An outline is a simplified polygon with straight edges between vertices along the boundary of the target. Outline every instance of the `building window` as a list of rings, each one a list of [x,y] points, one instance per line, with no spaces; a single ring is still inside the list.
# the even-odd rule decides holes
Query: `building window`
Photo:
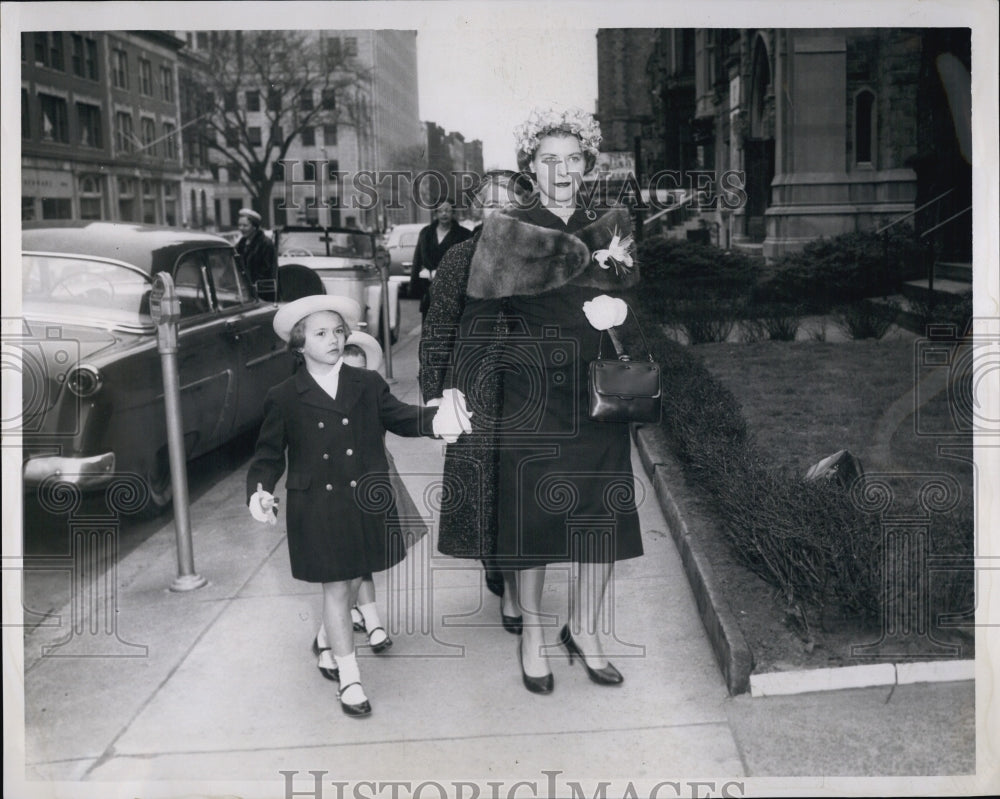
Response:
[[[48,33],[42,32],[35,34],[35,63],[41,65],[63,71],[65,70],[63,50],[63,39],[61,31]]]
[[[103,144],[100,107],[94,105],[78,102],[76,104],[79,134],[80,138],[79,142],[82,147],[102,148]]]
[[[228,90],[224,92],[224,110],[227,112],[232,112],[237,110],[237,94],[236,90]]]
[[[331,37],[326,40],[326,56],[328,69],[335,69],[341,65],[341,42],[339,37]]]
[[[177,223],[177,199],[176,184],[170,183],[165,183],[163,188],[164,194],[164,211],[165,223],[170,226],[175,226]]]
[[[112,82],[114,87],[127,90],[129,88],[128,71],[128,58],[125,50],[116,48],[112,52]]]
[[[209,44],[208,34],[205,32],[196,32],[196,42],[198,50],[204,50],[208,49],[208,42]]]
[[[95,81],[99,80],[99,65],[97,43],[94,39],[87,38],[84,40],[85,48],[85,77]]]
[[[322,90],[322,108],[325,110],[336,110],[336,89],[328,88]]]
[[[46,220],[65,219],[72,219],[72,206],[70,198],[46,198],[42,197],[42,219]]]
[[[249,142],[252,146],[258,146],[262,144],[262,137],[261,128],[256,126],[247,127],[247,134]]]
[[[155,134],[155,123],[153,119],[144,117],[140,122],[140,129],[141,141],[143,146],[142,150],[145,155],[155,156],[157,148],[155,144],[156,135]]]
[[[118,177],[118,192],[119,220],[124,221],[135,221],[135,180],[131,178]]]
[[[239,182],[241,169],[238,163],[234,162],[230,162],[227,166],[227,174],[228,182],[233,183]]]
[[[127,112],[117,112],[115,115],[115,142],[116,150],[121,153],[129,153],[134,152],[133,121],[131,113]],[[122,217],[128,219],[132,217]]]
[[[270,142],[274,143],[280,146],[280,144],[283,140],[283,129],[281,125],[272,125],[270,137]]]
[[[302,128],[301,134],[302,138],[302,146],[312,147],[316,145],[315,134],[315,128],[311,126],[307,126]]]
[[[236,147],[238,142],[238,132],[236,128],[232,126],[227,126],[224,131],[224,139],[227,147]]]
[[[324,136],[324,146],[335,146],[337,143],[337,124],[327,124],[323,126]]]
[[[152,64],[148,59],[139,58],[140,80],[140,93],[147,96],[153,96],[153,77]]]
[[[855,164],[873,165],[876,136],[875,105],[875,96],[870,90],[864,89],[855,96],[855,123],[854,128],[855,150]]]
[[[72,66],[73,74],[79,77],[85,77],[85,54],[84,39],[80,34],[71,34],[72,46]]]
[[[79,192],[80,202],[80,218],[84,220],[98,220],[103,219],[103,203],[102,180],[101,176],[85,175],[80,178]]]
[[[21,217],[22,221],[32,221],[36,219],[36,212],[35,197],[22,196],[22,208]]]
[[[161,76],[162,96],[165,101],[172,102],[174,99],[174,79],[172,66],[161,66],[160,70]]]
[[[245,97],[246,99],[246,111],[259,112],[260,110],[260,92],[256,90],[246,91]]]
[[[358,41],[356,37],[346,37],[344,41],[344,54],[349,57],[358,55]]]
[[[299,96],[300,110],[307,111],[313,110],[314,106],[313,93],[311,89],[301,89]]]
[[[38,93],[41,112],[41,123],[40,128],[42,141],[69,143],[69,136],[67,102],[64,98]]]
[[[176,127],[174,124],[164,122],[163,127],[164,157],[168,159],[173,160],[177,158]]]
[[[282,106],[282,101],[281,90],[272,86],[268,91],[267,106],[268,110],[273,111],[280,111]]]
[[[21,88],[21,128],[22,138],[30,138],[31,134],[30,113],[29,94],[27,89]]]
[[[141,182],[143,195],[142,202],[143,216],[142,221],[146,224],[157,224],[156,209],[156,192],[157,184],[149,180],[144,180]]]

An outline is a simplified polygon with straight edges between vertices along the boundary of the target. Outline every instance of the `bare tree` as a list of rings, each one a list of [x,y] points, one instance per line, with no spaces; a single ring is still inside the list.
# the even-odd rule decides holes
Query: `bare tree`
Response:
[[[283,163],[291,146],[304,129],[327,124],[352,125],[362,130],[365,123],[359,116],[368,113],[367,97],[371,80],[370,70],[357,63],[354,55],[347,52],[338,37],[324,37],[313,31],[220,31],[212,34],[207,70],[204,76],[207,91],[202,130],[207,149],[217,152],[252,197],[253,206],[262,215],[265,226],[271,224],[271,195],[275,184],[284,181]],[[250,124],[250,113],[263,124]]]

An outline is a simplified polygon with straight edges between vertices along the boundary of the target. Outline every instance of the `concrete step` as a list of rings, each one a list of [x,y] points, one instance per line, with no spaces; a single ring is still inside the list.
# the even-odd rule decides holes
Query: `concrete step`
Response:
[[[938,294],[960,295],[972,290],[972,281],[963,281],[945,278],[939,278],[936,273],[933,285],[933,293]],[[903,295],[914,300],[926,302],[930,298],[931,290],[928,285],[929,281],[925,279],[908,281],[901,286]]]
[[[940,261],[935,264],[935,285],[939,278],[944,279],[972,284],[973,280],[972,264],[963,262],[954,262]]]

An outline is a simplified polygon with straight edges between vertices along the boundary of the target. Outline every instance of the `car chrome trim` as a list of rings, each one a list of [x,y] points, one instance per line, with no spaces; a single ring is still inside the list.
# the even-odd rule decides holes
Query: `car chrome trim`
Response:
[[[59,482],[69,483],[84,488],[98,487],[110,481],[114,477],[115,457],[113,451],[93,456],[83,457],[42,456],[26,459],[23,469],[23,481],[25,486],[38,486],[48,479],[57,478]]]

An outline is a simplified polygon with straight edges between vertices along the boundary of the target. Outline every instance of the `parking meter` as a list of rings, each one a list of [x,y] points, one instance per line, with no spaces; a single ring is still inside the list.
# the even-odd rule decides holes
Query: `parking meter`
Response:
[[[158,352],[162,353],[176,353],[177,347],[177,327],[180,317],[180,300],[176,294],[172,278],[168,273],[160,272],[154,278],[149,301],[150,316],[157,327]]]
[[[384,359],[386,370],[385,376],[388,383],[393,381],[392,362],[392,350],[390,312],[390,304],[388,288],[388,281],[391,257],[388,251],[384,247],[378,246],[375,252],[375,263],[379,270],[381,283],[382,312],[381,312],[384,349]]]
[[[176,293],[172,277],[168,273],[160,272],[154,278],[150,294],[150,315],[157,327],[158,350],[161,356],[168,450],[172,485],[178,560],[178,576],[170,587],[171,591],[186,591],[202,587],[208,582],[195,573],[189,511],[189,502],[186,469],[186,455],[183,438],[183,423],[181,411],[179,378],[176,356],[178,346],[177,329],[181,314],[180,300]]]

